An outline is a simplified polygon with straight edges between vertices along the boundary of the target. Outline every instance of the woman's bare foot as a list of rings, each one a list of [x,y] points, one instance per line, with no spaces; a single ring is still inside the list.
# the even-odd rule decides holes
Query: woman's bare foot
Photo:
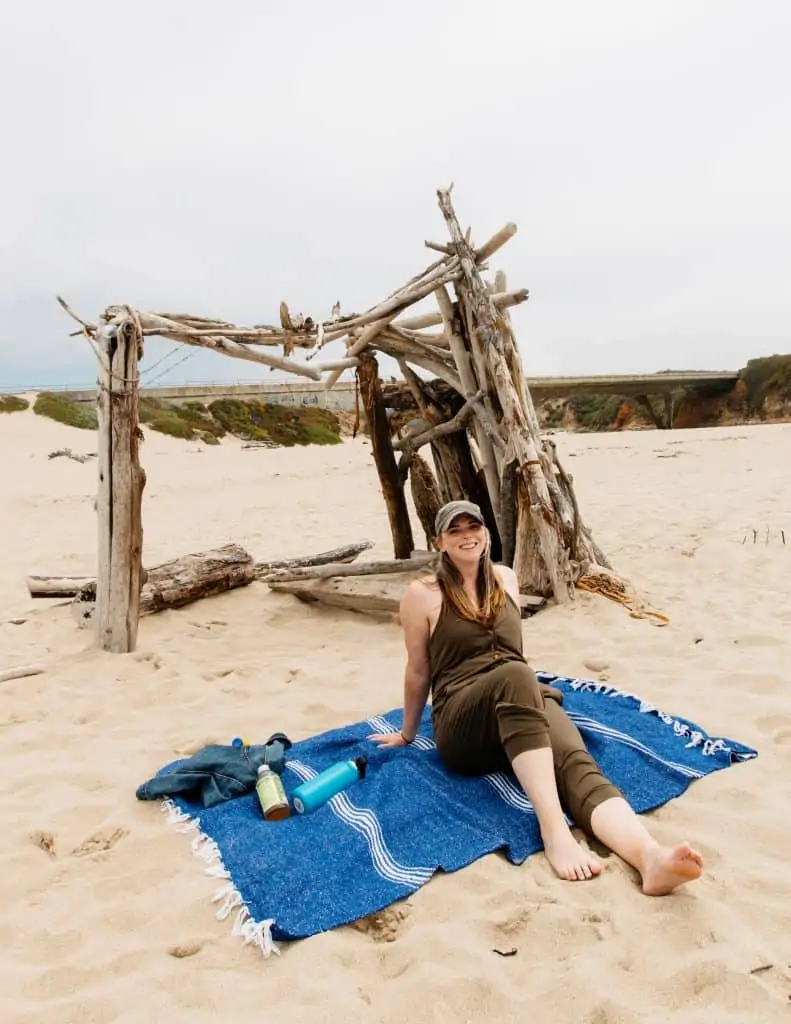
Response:
[[[544,848],[547,859],[555,872],[561,879],[573,881],[578,880],[588,880],[601,874],[603,866],[599,860],[576,841],[570,830],[567,829],[544,839]]]
[[[657,845],[646,852],[641,872],[643,893],[653,896],[662,896],[670,893],[683,884],[696,879],[701,875],[703,864],[703,857],[686,842],[674,847]]]

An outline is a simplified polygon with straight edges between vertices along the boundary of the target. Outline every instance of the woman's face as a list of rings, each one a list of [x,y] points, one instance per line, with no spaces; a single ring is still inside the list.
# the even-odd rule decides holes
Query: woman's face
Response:
[[[437,539],[437,547],[445,553],[459,566],[477,563],[484,553],[486,546],[486,532],[484,526],[476,520],[465,515],[456,517],[447,530]]]

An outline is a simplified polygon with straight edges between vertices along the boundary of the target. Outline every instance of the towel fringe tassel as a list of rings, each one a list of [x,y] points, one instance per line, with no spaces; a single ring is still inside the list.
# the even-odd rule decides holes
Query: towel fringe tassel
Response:
[[[212,838],[200,830],[200,819],[186,814],[171,799],[165,798],[161,806],[162,812],[167,814],[167,822],[181,834],[196,833],[191,840],[192,854],[207,864],[205,872],[208,876],[224,880],[226,884],[217,889],[211,899],[212,903],[222,903],[216,913],[216,919],[224,921],[236,910],[231,934],[242,939],[245,944],[256,946],[267,959],[273,953],[280,955],[280,950],[272,937],[274,918],[256,922],[252,917],[223,862],[219,847]]]

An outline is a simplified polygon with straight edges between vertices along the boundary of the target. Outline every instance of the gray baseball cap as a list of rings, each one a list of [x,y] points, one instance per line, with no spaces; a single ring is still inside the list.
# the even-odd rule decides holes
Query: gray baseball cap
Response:
[[[448,503],[440,508],[435,518],[435,533],[437,537],[445,532],[456,518],[463,515],[471,518],[482,524],[486,523],[481,510],[477,504],[464,500],[457,500]]]

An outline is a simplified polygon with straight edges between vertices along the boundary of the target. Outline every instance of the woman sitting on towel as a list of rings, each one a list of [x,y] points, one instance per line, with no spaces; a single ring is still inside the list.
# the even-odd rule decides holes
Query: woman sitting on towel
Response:
[[[664,895],[702,874],[702,856],[686,843],[671,848],[655,842],[618,789],[605,778],[586,749],[580,733],[562,708],[562,693],[539,682],[523,657],[518,585],[513,570],[490,561],[490,538],[478,505],[454,500],[438,512],[435,527],[440,560],[436,575],[410,583],[403,598],[400,613],[407,654],[402,732],[369,737],[381,746],[405,746],[414,740],[428,696],[432,694],[432,723],[438,752],[449,769],[467,775],[481,775],[511,768],[535,809],[547,859],[558,876],[567,880],[585,880],[602,873],[603,864],[575,839],[567,823],[564,807],[576,826],[593,835],[639,872],[646,895]]]

